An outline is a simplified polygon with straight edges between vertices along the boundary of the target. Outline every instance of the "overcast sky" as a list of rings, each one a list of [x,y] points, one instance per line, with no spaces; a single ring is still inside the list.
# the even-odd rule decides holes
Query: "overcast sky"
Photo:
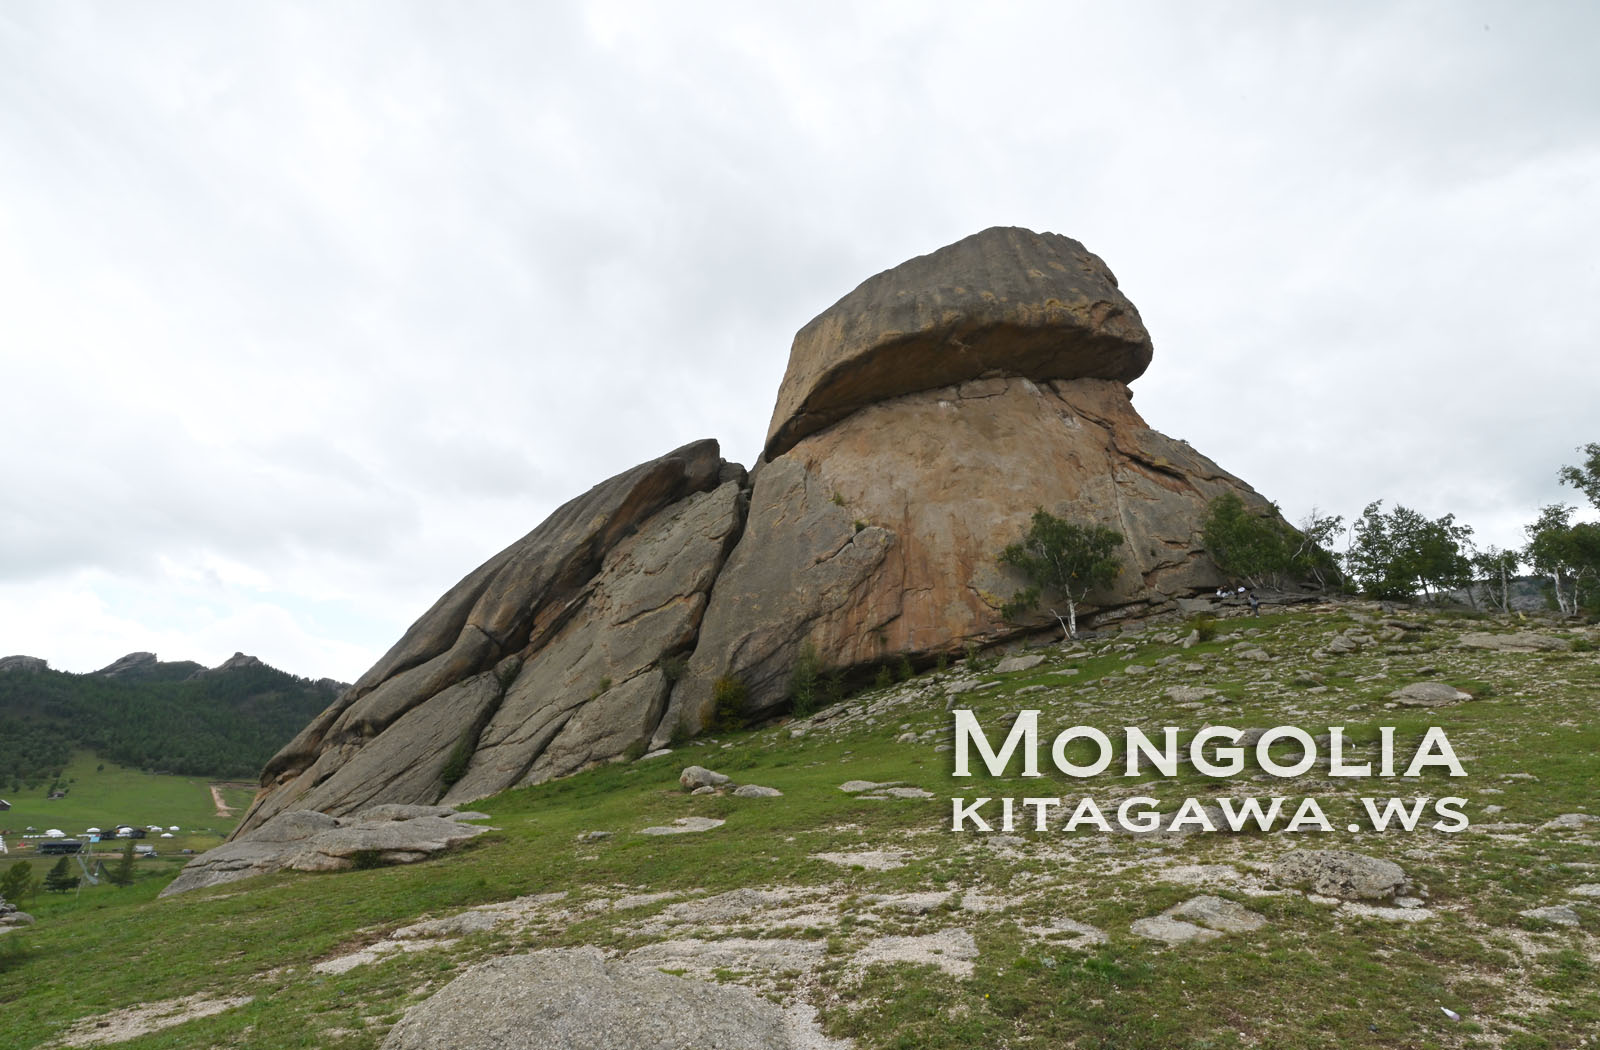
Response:
[[[1075,236],[1109,263],[1154,335],[1155,361],[1133,391],[1150,426],[1191,443],[1299,518],[1313,508],[1351,518],[1375,498],[1465,520],[1483,543],[1516,544],[1541,503],[1580,500],[1554,473],[1600,434],[1600,5],[1576,3],[805,3],[14,3],[0,7],[0,500],[0,649],[87,672],[135,649],[214,665],[240,649],[299,674],[355,679],[445,589],[567,499],[619,470],[706,435],[747,465],[758,454],[794,331],[871,274],[995,224]]]

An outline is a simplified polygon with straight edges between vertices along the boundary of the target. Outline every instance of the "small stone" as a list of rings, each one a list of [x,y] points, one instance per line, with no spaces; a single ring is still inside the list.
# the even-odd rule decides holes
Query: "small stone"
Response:
[[[594,842],[606,840],[612,837],[612,832],[601,830],[595,830],[580,834],[577,839],[581,842]]]
[[[760,798],[781,797],[784,793],[775,788],[751,784],[746,784],[737,788],[733,793],[736,797],[745,798]]]

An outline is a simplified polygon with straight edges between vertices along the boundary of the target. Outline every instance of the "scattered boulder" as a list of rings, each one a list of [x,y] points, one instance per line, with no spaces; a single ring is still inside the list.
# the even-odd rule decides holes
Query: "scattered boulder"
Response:
[[[1046,658],[1041,654],[1027,654],[1004,657],[994,668],[995,673],[1008,673],[1024,671],[1038,666],[1044,662]]]
[[[1472,632],[1461,635],[1457,643],[1459,647],[1508,652],[1564,651],[1570,649],[1571,642],[1526,630],[1513,633],[1503,634],[1484,632]]]
[[[473,967],[425,1001],[411,1008],[383,1041],[383,1050],[497,1050],[512,1046],[562,1047],[566,1050],[656,1050],[667,1047],[718,1047],[724,1050],[842,1050],[845,1045],[823,1038],[804,1009],[785,1011],[747,988],[688,980],[666,974],[651,966],[606,959],[598,949],[584,948],[545,951],[492,959]]]
[[[705,787],[719,787],[732,782],[728,776],[697,765],[692,765],[687,767],[680,773],[679,782],[685,789],[690,790]]]
[[[1235,902],[1211,895],[1201,895],[1174,906],[1156,916],[1137,920],[1129,928],[1136,935],[1174,945],[1212,940],[1229,933],[1252,932],[1266,926],[1265,918]]]
[[[1392,862],[1349,851],[1335,850],[1292,850],[1277,859],[1270,867],[1270,877],[1280,884],[1307,887],[1313,893],[1342,900],[1366,900],[1390,898],[1404,891],[1408,885],[1407,875],[1400,866]]]
[[[1518,913],[1523,916],[1557,925],[1569,927],[1579,927],[1581,920],[1575,909],[1568,905],[1553,905],[1525,910]]]
[[[36,921],[30,914],[23,912],[4,898],[0,896],[0,934],[18,927],[32,924]]]
[[[1438,707],[1451,705],[1472,699],[1471,695],[1443,682],[1421,682],[1409,684],[1388,694],[1399,706],[1418,707]]]
[[[1569,813],[1562,814],[1540,826],[1540,830],[1584,830],[1589,826],[1600,822],[1600,817],[1582,813]]]
[[[640,829],[640,834],[656,836],[665,836],[704,832],[724,825],[726,821],[721,819],[691,816],[677,818],[671,826],[653,826]]]
[[[385,805],[347,819],[309,810],[289,811],[241,836],[193,859],[159,895],[164,897],[285,869],[304,871],[329,871],[350,869],[360,863],[392,864],[413,862],[459,845],[491,829],[461,822],[467,819],[481,819],[485,814],[460,812],[442,807]]]
[[[751,784],[745,784],[735,789],[733,793],[736,797],[745,798],[762,798],[781,797],[783,792],[775,788]]]

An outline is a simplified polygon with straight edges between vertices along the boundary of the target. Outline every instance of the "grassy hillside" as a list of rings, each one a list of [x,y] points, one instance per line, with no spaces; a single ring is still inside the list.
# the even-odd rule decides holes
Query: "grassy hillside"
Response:
[[[670,972],[739,983],[818,1006],[825,1031],[867,1048],[1079,1047],[1168,1048],[1585,1048],[1600,1028],[1600,821],[1556,817],[1600,813],[1600,664],[1594,629],[1540,628],[1568,650],[1503,653],[1458,647],[1464,632],[1513,630],[1510,624],[1347,606],[1326,608],[1223,622],[1214,639],[1183,647],[1192,624],[1174,623],[1046,653],[1043,665],[1002,675],[983,659],[862,695],[805,721],[694,743],[662,758],[615,766],[479,802],[497,830],[452,855],[410,867],[263,878],[155,901],[166,876],[151,869],[134,887],[29,901],[39,925],[0,937],[0,1014],[17,1047],[38,1046],[72,1033],[160,1024],[124,1047],[376,1047],[401,1013],[483,957],[543,947],[592,944]],[[1403,764],[1428,726],[1443,727],[1468,776],[1428,770],[1417,779],[1333,778],[1324,766],[1289,781],[1258,772],[1212,781],[1183,766],[1177,776],[1066,778],[1049,764],[1048,739],[1069,726],[1197,729],[1204,725],[1348,727],[1361,760],[1374,759],[1377,726],[1395,726]],[[951,832],[952,797],[1094,797],[1110,812],[1121,798],[1149,794],[1170,814],[1183,799],[1279,795],[1320,800],[1336,831],[1157,834],[1062,830],[1059,811],[1046,831]],[[1352,850],[1399,863],[1412,883],[1403,900],[1356,907],[1281,884],[1269,864],[1295,847]],[[949,706],[971,708],[996,744],[1019,710],[1038,709],[1044,741],[1040,776],[953,778]],[[1135,926],[1201,894],[1236,904],[1263,922],[1256,929],[1173,946],[1137,934]],[[1360,797],[1465,796],[1467,830],[1363,831]],[[690,762],[785,792],[781,798],[689,797],[676,778]],[[1433,709],[1394,707],[1390,691],[1416,681],[1448,682],[1475,699]],[[639,831],[695,815],[726,822],[701,833],[651,837]],[[894,782],[901,792],[840,790],[849,781]],[[178,1023],[148,1019],[181,1009],[217,1011]],[[1323,654],[1339,634],[1359,650]],[[482,922],[450,927],[468,909]]]
[[[308,680],[259,664],[194,675],[200,666],[187,662],[155,664],[132,674],[114,677],[53,671],[8,671],[0,675],[0,797],[57,783],[73,750],[87,750],[129,767],[202,776],[253,778],[271,755],[335,698],[333,684]]]

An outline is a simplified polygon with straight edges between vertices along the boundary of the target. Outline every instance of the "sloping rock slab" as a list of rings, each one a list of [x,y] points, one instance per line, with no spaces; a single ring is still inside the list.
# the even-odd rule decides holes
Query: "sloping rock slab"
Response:
[[[357,856],[371,855],[380,863],[410,863],[454,847],[491,829],[459,822],[463,819],[483,817],[477,813],[462,814],[442,807],[384,805],[351,818],[338,818],[314,811],[289,811],[244,836],[196,857],[160,895],[164,897],[280,870],[321,871],[343,870],[355,866]]]
[[[288,809],[314,809],[344,815],[380,802],[435,802],[444,788],[439,773],[451,748],[464,737],[473,741],[502,706],[519,707],[531,688],[558,689],[541,715],[541,732],[532,745],[470,772],[479,798],[517,782],[554,739],[561,771],[574,771],[593,759],[622,754],[634,738],[650,734],[664,702],[665,683],[646,678],[637,659],[615,668],[607,660],[618,645],[630,659],[643,644],[652,661],[692,638],[704,596],[662,594],[663,617],[674,622],[645,640],[640,628],[623,637],[598,629],[595,657],[580,659],[563,648],[509,691],[499,685],[517,676],[527,655],[540,651],[581,612],[602,566],[624,545],[645,557],[658,553],[635,534],[661,510],[744,477],[742,469],[722,462],[715,440],[689,444],[603,482],[560,507],[535,529],[479,567],[438,600],[375,665],[267,763],[261,792],[241,822],[236,838]],[[576,711],[606,678],[622,684],[637,676],[634,718],[623,739],[609,739],[608,731],[627,718],[587,719]],[[637,598],[647,610],[655,596],[648,585],[607,592],[602,621],[577,627],[611,627],[626,601]],[[336,778],[360,754],[362,768]],[[669,586],[682,578],[668,573],[658,582]]]
[[[687,980],[647,967],[607,959],[595,948],[578,948],[494,959],[472,968],[429,999],[408,1011],[382,1044],[383,1050],[503,1050],[510,1047],[546,1047],[567,1050],[670,1050],[717,1047],[721,1050],[844,1050],[849,1045],[822,1038],[803,1011],[785,1011],[746,988]]]

